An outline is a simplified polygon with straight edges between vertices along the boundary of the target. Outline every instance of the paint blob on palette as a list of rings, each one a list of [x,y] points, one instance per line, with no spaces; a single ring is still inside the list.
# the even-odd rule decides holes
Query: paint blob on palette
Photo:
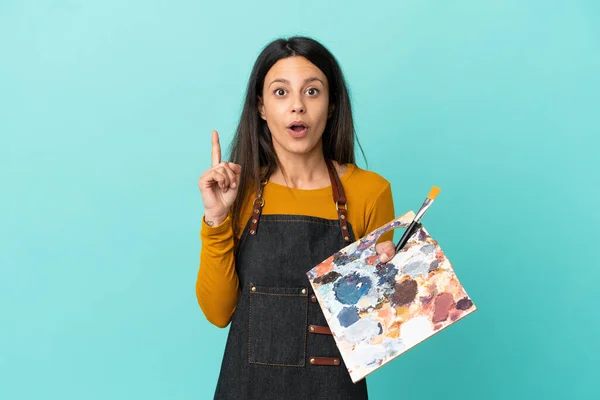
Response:
[[[313,288],[353,382],[357,382],[370,373],[441,330],[476,310],[476,307],[460,283],[451,264],[438,244],[421,224],[403,249],[386,263],[379,263],[375,248],[376,243],[381,235],[395,228],[407,228],[416,214],[409,212],[372,232],[368,235],[337,252],[306,273]]]

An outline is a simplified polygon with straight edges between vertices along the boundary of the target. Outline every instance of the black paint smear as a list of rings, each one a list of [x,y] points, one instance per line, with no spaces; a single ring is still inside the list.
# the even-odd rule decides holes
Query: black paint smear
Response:
[[[335,271],[332,271],[328,273],[327,274],[315,279],[313,283],[320,284],[328,284],[334,281],[342,275]]]
[[[360,255],[356,253],[353,253],[349,255],[344,253],[338,253],[334,255],[333,261],[336,265],[341,266],[360,258]]]
[[[457,309],[462,310],[467,310],[473,306],[473,302],[467,297],[465,297],[457,302],[456,307]]]
[[[421,229],[423,225],[419,224],[419,229],[418,236],[420,241],[425,241],[427,237],[427,235],[423,229]]]
[[[439,268],[440,261],[436,259],[432,262],[428,271],[429,272],[431,272]]]

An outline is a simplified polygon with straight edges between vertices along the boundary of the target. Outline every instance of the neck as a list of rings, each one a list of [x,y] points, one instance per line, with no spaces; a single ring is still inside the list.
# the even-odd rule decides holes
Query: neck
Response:
[[[331,184],[327,167],[322,151],[307,154],[299,155],[286,153],[278,156],[281,165],[274,171],[269,180],[275,183],[298,189],[313,189],[323,187]]]

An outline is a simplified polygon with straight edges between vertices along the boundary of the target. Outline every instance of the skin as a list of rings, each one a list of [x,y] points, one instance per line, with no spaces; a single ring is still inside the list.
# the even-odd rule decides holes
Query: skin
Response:
[[[330,184],[322,151],[322,136],[328,119],[333,111],[333,105],[329,106],[329,91],[328,80],[320,69],[303,57],[290,57],[277,62],[267,73],[263,88],[263,96],[259,97],[258,111],[262,119],[266,121],[270,131],[274,147],[283,168],[275,171],[271,178],[275,182],[300,189],[308,189],[312,186],[326,186]],[[287,128],[293,121],[303,121],[308,127],[306,137],[296,138],[290,135]]]
[[[271,133],[273,145],[281,165],[270,177],[270,181],[298,189],[316,189],[329,186],[330,181],[322,149],[322,137],[327,121],[334,109],[334,105],[329,105],[329,88],[327,78],[320,69],[303,57],[290,57],[278,61],[267,73],[263,87],[263,95],[258,98],[258,113],[266,122]],[[201,175],[198,184],[204,205],[206,223],[210,226],[216,226],[223,222],[238,193],[239,179],[242,167],[236,164],[221,161],[221,150],[218,133],[212,131],[212,166]],[[382,263],[394,256],[394,244],[391,240],[375,245]],[[288,132],[288,126],[294,121],[303,121],[308,128],[305,136],[300,138],[294,137]],[[334,163],[339,175],[343,176],[347,169],[345,165]]]

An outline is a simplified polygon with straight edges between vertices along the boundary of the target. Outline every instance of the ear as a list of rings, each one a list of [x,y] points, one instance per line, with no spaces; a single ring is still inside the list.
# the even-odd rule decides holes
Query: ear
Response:
[[[259,96],[258,97],[258,112],[260,116],[263,120],[266,120],[265,114],[264,105],[263,99]]]
[[[335,106],[336,105],[332,104],[330,106],[329,104],[328,117],[329,119],[332,115],[335,108]]]

